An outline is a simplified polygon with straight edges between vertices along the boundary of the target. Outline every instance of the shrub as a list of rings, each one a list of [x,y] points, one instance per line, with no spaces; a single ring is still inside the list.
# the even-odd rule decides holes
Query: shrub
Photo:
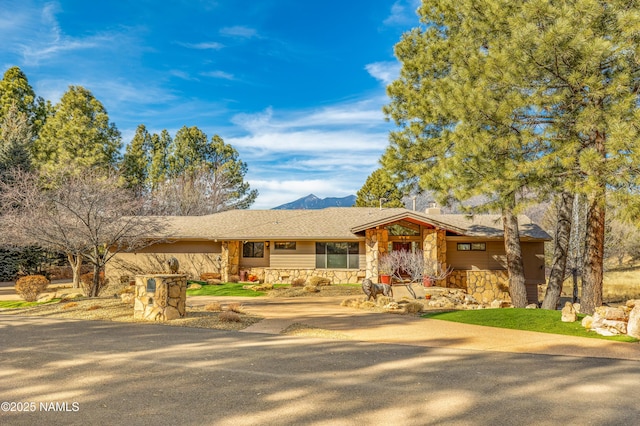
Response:
[[[331,281],[330,279],[325,277],[324,277],[315,276],[311,277],[309,281],[309,285],[314,286],[329,286],[331,285]]]
[[[232,312],[241,313],[243,312],[243,306],[239,303],[234,303],[229,303],[227,306],[227,310]]]
[[[291,286],[294,287],[304,287],[306,280],[305,278],[297,278],[293,280],[292,281]]]
[[[309,284],[310,285],[306,285],[304,288],[305,291],[311,293],[315,293],[320,292],[320,290],[317,286]]]
[[[237,275],[230,275],[228,281],[230,283],[238,283],[240,281],[240,277]]]
[[[419,313],[423,311],[424,307],[421,303],[412,301],[412,302],[407,303],[404,307],[406,312],[409,313]]]
[[[225,311],[227,312],[223,312],[217,317],[221,320],[219,321],[228,322],[241,322],[241,318],[240,317],[237,313],[233,312]]]
[[[47,278],[41,275],[28,275],[17,280],[15,287],[17,293],[26,301],[31,302],[36,301],[40,293],[46,290],[50,282]]]
[[[206,305],[205,305],[204,309],[208,311],[214,312],[218,312],[222,311],[222,307],[220,303],[218,302],[212,302]]]
[[[80,279],[81,283],[86,295],[89,295],[91,288],[93,284],[93,279],[94,273],[92,272],[81,274]],[[96,294],[99,294],[101,289],[102,289],[107,285],[108,281],[105,277],[104,272],[102,271],[99,273],[98,290]]]

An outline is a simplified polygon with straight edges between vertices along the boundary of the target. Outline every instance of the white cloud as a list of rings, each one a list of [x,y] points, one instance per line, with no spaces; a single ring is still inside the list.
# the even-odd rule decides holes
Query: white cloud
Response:
[[[252,188],[257,189],[260,195],[252,207],[254,209],[270,209],[306,196],[312,193],[320,198],[333,197],[341,197],[354,194],[356,193],[348,190],[353,188],[343,180],[312,179],[290,180],[252,180],[248,180]]]
[[[373,77],[386,85],[390,84],[393,81],[398,78],[400,71],[401,66],[398,62],[386,61],[384,62],[378,62],[367,64],[365,67],[366,71]]]
[[[390,15],[382,22],[388,26],[393,26],[416,25],[418,22],[415,12],[420,5],[421,0],[397,0],[391,7]]]
[[[255,29],[243,26],[233,26],[231,27],[225,27],[220,29],[219,33],[224,36],[240,38],[252,38],[257,36],[257,32]]]
[[[206,77],[210,77],[219,79],[234,80],[234,75],[220,70],[216,70],[214,71],[210,71],[199,74]]]
[[[238,149],[241,157],[249,166],[248,180],[253,188],[258,189],[260,195],[253,208],[271,208],[312,193],[320,197],[335,196],[344,196],[356,193],[364,183],[368,175],[377,168],[379,159],[387,145],[388,124],[384,120],[380,108],[381,99],[372,99],[305,111],[281,112],[269,107],[257,114],[237,114],[232,121],[248,133],[224,139]]]
[[[216,42],[211,42],[189,43],[184,43],[180,42],[178,44],[184,47],[192,49],[203,50],[219,50],[225,47],[223,44]]]

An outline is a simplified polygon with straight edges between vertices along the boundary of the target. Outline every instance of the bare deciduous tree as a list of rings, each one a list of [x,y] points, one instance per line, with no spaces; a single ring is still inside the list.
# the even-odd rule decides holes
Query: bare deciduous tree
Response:
[[[83,260],[91,264],[94,270],[93,282],[88,291],[88,296],[97,297],[100,291],[100,274],[109,260],[121,251],[142,248],[154,242],[153,237],[159,236],[164,226],[162,219],[140,216],[141,202],[128,190],[118,187],[118,176],[112,175],[107,176],[95,170],[85,170],[79,173],[62,173],[54,178],[17,171],[12,184],[3,184],[1,205],[3,214],[1,219],[4,231],[2,238],[15,245],[36,245],[66,254],[73,270],[75,286],[79,283],[79,270]]]
[[[428,278],[434,281],[442,280],[452,273],[452,267],[444,267],[442,263],[430,258],[425,259],[423,251],[419,250],[413,251],[397,250],[386,254],[382,257],[380,263],[387,272],[392,276],[393,280],[399,283],[404,283],[414,298],[417,296],[411,286],[413,283],[423,283],[424,278]]]

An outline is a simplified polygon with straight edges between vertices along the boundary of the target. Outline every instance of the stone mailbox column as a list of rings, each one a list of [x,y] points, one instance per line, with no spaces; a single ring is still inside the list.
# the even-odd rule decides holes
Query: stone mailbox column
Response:
[[[136,276],[135,296],[134,307],[134,318],[152,321],[166,321],[178,318],[182,318],[186,316],[186,303],[187,275],[181,275],[171,274],[163,275],[154,274],[152,275],[140,275]]]

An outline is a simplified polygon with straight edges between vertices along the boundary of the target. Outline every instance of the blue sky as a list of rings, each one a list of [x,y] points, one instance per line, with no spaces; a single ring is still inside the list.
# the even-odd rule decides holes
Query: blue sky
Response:
[[[381,107],[388,102],[384,86],[398,75],[399,65],[393,55],[393,46],[407,30],[419,24],[415,12],[420,0],[325,0],[320,2],[295,0],[216,1],[184,0],[115,0],[96,2],[81,0],[1,0],[0,5],[0,72],[17,65],[25,72],[37,94],[55,103],[71,84],[86,87],[105,105],[110,117],[122,133],[124,145],[130,141],[137,126],[144,123],[152,133],[167,129],[173,136],[181,126],[198,126],[210,136],[217,134],[239,151],[241,159],[248,164],[247,181],[260,192],[253,209],[271,208],[312,193],[320,197],[354,195],[377,166],[393,124],[385,122]]]

